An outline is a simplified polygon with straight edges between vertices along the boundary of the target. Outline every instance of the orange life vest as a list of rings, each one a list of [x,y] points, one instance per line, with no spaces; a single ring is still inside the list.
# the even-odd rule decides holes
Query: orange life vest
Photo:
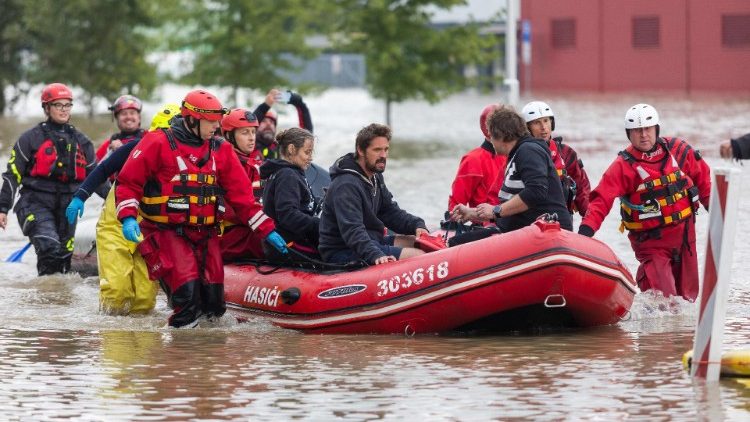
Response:
[[[622,222],[620,230],[644,231],[676,224],[690,217],[700,206],[698,190],[689,176],[682,171],[677,161],[665,143],[659,139],[658,144],[665,151],[664,156],[661,160],[661,171],[649,166],[643,166],[640,159],[635,158],[631,147],[619,153],[632,166],[640,178],[641,182],[634,193],[621,197],[621,212]]]
[[[162,129],[168,139],[170,148],[177,163],[179,172],[173,176],[169,182],[162,184],[152,180],[146,183],[144,187],[144,195],[140,202],[139,208],[143,217],[154,222],[173,225],[208,226],[218,224],[223,216],[224,208],[223,191],[217,182],[217,172],[215,159],[213,154],[219,147],[221,141],[215,138],[209,140],[209,147],[206,155],[196,163],[184,159],[181,155],[171,129]]]
[[[53,134],[45,122],[39,124],[44,134],[45,139],[37,150],[34,155],[34,161],[29,174],[33,177],[50,178],[65,183],[76,181],[80,182],[84,180],[86,176],[86,167],[87,163],[86,158],[76,139],[75,134],[71,134],[71,139],[69,140],[61,136]]]

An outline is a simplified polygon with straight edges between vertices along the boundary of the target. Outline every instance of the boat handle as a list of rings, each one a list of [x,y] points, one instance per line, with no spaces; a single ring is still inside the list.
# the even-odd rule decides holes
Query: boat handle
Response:
[[[413,337],[416,333],[416,330],[409,324],[407,324],[404,329],[404,332],[405,336],[409,337]]]
[[[564,307],[566,306],[566,302],[565,297],[561,294],[551,294],[553,295],[549,295],[545,298],[544,305],[545,307],[550,308]],[[555,303],[550,303],[551,299],[559,299],[562,301],[555,301]]]

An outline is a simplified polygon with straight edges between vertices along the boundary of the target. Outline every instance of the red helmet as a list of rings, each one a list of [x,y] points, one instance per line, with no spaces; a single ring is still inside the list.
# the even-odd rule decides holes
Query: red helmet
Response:
[[[270,119],[274,121],[274,124],[277,124],[277,113],[274,111],[270,109],[265,113],[264,119],[266,118]]]
[[[53,83],[46,86],[43,90],[41,96],[41,102],[43,105],[55,100],[62,99],[68,99],[72,101],[73,99],[72,91],[65,85],[61,83]]]
[[[109,108],[110,111],[113,111],[113,115],[116,117],[119,112],[126,109],[134,109],[140,113],[142,109],[142,104],[141,100],[134,96],[130,95],[123,95],[118,98],[115,101]]]
[[[181,105],[181,112],[182,116],[191,116],[198,119],[217,121],[221,120],[227,110],[223,108],[220,101],[212,94],[204,90],[198,90],[190,91],[185,97]]]
[[[221,121],[222,132],[227,133],[239,128],[248,127],[258,127],[259,123],[255,114],[247,110],[241,108],[234,109],[224,116]]]
[[[490,135],[487,128],[486,123],[487,117],[501,105],[498,104],[488,104],[481,112],[479,120],[480,128],[485,138],[486,139],[490,139]]]

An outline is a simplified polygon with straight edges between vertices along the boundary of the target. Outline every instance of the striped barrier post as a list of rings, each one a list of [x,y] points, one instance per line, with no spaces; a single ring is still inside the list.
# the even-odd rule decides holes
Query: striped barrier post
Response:
[[[707,246],[699,306],[699,315],[694,338],[693,357],[691,368],[691,376],[704,378],[708,381],[717,381],[719,377],[726,310],[737,212],[742,173],[738,169],[726,168],[716,168],[714,172],[711,192]]]

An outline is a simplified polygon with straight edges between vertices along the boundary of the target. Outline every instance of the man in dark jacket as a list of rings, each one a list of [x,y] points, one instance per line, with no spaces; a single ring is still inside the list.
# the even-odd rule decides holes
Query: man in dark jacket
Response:
[[[487,123],[492,143],[498,154],[508,156],[505,173],[504,182],[499,194],[500,205],[481,204],[473,209],[460,204],[452,210],[452,218],[461,221],[487,221],[493,219],[501,232],[507,232],[519,229],[531,224],[542,214],[557,214],[561,228],[572,231],[572,219],[565,202],[557,171],[551,159],[550,152],[546,142],[540,139],[530,137],[523,119],[514,110],[504,107],[493,112],[489,117]]]
[[[332,182],[325,199],[320,224],[319,252],[327,262],[344,263],[359,259],[375,265],[419,255],[424,252],[413,247],[415,238],[427,232],[424,220],[406,212],[400,208],[385,185],[382,173],[385,169],[391,135],[390,127],[378,124],[371,124],[359,131],[356,140],[355,153],[349,153],[339,158],[330,169]],[[385,236],[386,227],[400,234],[395,236]]]

